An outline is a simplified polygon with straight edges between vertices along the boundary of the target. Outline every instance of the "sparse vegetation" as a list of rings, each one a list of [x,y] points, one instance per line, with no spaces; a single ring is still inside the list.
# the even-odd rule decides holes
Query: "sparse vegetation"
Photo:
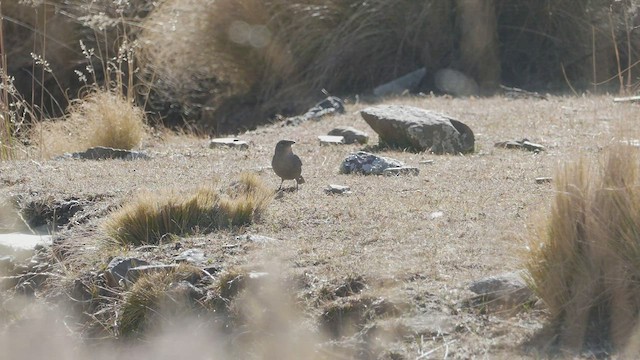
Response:
[[[550,314],[553,343],[572,355],[582,350],[635,353],[639,310],[640,159],[631,148],[614,148],[599,168],[589,162],[614,140],[638,141],[637,108],[613,105],[607,97],[527,99],[455,99],[422,94],[384,101],[433,109],[459,118],[477,130],[478,152],[462,157],[441,157],[368,147],[426,169],[413,177],[355,177],[337,173],[337,166],[355,146],[317,147],[317,136],[333,126],[367,126],[357,114],[362,104],[346,101],[348,112],[294,127],[271,126],[241,134],[252,143],[248,151],[205,147],[203,138],[161,130],[150,135],[148,124],[176,126],[211,133],[236,133],[306,109],[327,91],[331,94],[362,99],[377,85],[424,66],[428,74],[419,90],[430,93],[434,71],[451,66],[477,78],[479,71],[463,61],[460,6],[466,1],[315,0],[308,2],[241,0],[54,0],[2,2],[0,11],[0,199],[29,199],[19,204],[24,218],[46,211],[46,220],[64,218],[64,223],[45,229],[53,232],[53,245],[42,247],[27,264],[0,253],[0,283],[12,288],[0,293],[0,349],[6,357],[21,357],[20,341],[63,333],[91,343],[124,338],[133,349],[159,329],[175,327],[181,336],[211,352],[211,339],[229,344],[218,354],[241,358],[411,358],[538,357],[543,353],[523,354],[521,345],[535,334]],[[637,80],[639,0],[499,0],[483,2],[495,7],[501,80],[506,85],[546,91],[632,91]],[[550,220],[533,243],[528,264],[532,285],[545,304],[514,314],[473,311],[460,306],[470,280],[520,268],[530,214],[552,202]],[[308,183],[297,192],[273,193],[279,180],[267,169],[261,177],[240,170],[265,171],[276,142],[285,137],[297,139]],[[146,161],[65,161],[47,157],[100,145],[131,150],[142,143],[152,156]],[[107,282],[105,274],[112,256],[129,257],[164,265],[129,282]],[[70,304],[70,315],[61,321],[40,320],[17,293],[61,308]],[[546,151],[535,154],[493,148],[494,142],[525,137],[545,144]],[[0,202],[0,233],[22,225],[11,209]],[[214,332],[198,332],[199,337],[174,324],[173,319],[204,315],[195,325]],[[320,189],[328,183],[345,183],[354,190],[348,196],[325,196]],[[554,178],[556,193],[533,178],[548,175],[559,161],[570,163]],[[176,344],[176,339],[153,341],[142,357],[165,356],[158,344]],[[211,178],[238,179],[222,191],[212,185],[190,188]],[[122,341],[108,343],[109,358],[121,350]],[[56,344],[42,343],[42,350],[54,354]],[[64,198],[67,207],[49,206]],[[281,278],[301,280],[283,286]],[[61,324],[52,330],[39,324]],[[66,337],[58,346],[69,348]]]
[[[142,193],[109,217],[104,226],[114,242],[124,245],[156,244],[162,242],[165,236],[173,234],[180,235],[211,231],[217,229],[245,225],[258,218],[265,209],[273,194],[262,182],[257,175],[249,174],[243,174],[228,195],[223,195],[211,188],[201,188],[193,193],[185,195],[174,192],[167,192],[160,194]]]
[[[530,259],[528,263],[531,285],[548,307],[559,348],[581,351],[587,349],[600,351],[623,350],[629,343],[629,336],[636,327],[640,305],[640,288],[636,283],[640,273],[640,166],[636,148],[617,147],[610,150],[602,163],[595,167],[584,158],[568,164],[557,173],[555,198],[546,228],[541,230],[540,239],[534,241]]]
[[[111,147],[119,149],[131,149],[139,146],[146,133],[145,115],[142,110],[116,93],[108,91],[95,90],[82,99],[74,101],[68,109],[69,113],[63,120],[52,122],[39,123],[32,132],[32,136],[45,155],[54,155],[66,152],[79,151],[92,147],[99,146]]]
[[[116,319],[117,328],[116,332],[118,336],[131,337],[143,337],[148,330],[160,327],[165,323],[178,320],[182,317],[189,316],[195,316],[196,312],[205,310],[204,303],[200,301],[203,294],[193,294],[188,278],[197,278],[201,275],[198,269],[184,264],[174,269],[168,270],[161,270],[141,275],[129,290],[125,292],[118,312],[120,316]]]

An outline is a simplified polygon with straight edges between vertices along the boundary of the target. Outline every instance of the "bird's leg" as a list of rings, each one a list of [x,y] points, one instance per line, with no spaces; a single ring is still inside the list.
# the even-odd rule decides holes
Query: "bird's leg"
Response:
[[[282,188],[282,184],[283,186],[284,179],[281,179],[281,183],[278,189],[279,190],[283,189]]]

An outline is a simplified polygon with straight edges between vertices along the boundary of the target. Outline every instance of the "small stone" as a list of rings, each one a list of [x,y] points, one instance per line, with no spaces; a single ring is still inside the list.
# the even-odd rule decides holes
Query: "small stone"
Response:
[[[337,127],[328,132],[328,135],[339,136],[343,136],[345,144],[354,144],[352,143],[366,144],[369,139],[369,135],[362,131],[356,129],[352,127]]]
[[[548,183],[552,182],[552,178],[550,177],[539,177],[535,179],[535,182],[538,184]]]
[[[451,68],[445,68],[437,71],[434,75],[434,81],[436,88],[445,93],[460,97],[471,96],[475,96],[479,94],[479,87],[477,83],[474,79],[462,72]]]
[[[432,213],[431,213],[429,217],[432,220],[439,218],[445,215],[444,214],[442,211],[437,211]]]
[[[519,149],[526,150],[538,153],[545,150],[544,146],[534,143],[530,142],[527,138],[520,140],[514,140],[498,142],[493,145],[496,147],[510,149]]]
[[[275,243],[277,243],[279,240],[269,237],[260,235],[250,234],[246,234],[244,235],[240,235],[235,237],[235,240],[241,242],[250,242],[262,244]]]
[[[17,233],[9,233],[7,234],[0,234],[0,256],[4,256],[6,255],[14,257],[16,261],[22,261],[34,255],[34,254],[39,248],[51,246],[53,242],[51,235],[40,235]]]
[[[185,262],[194,264],[198,265],[204,263],[206,259],[203,251],[199,249],[189,249],[184,251],[173,259],[177,262]]]
[[[139,266],[148,265],[148,262],[140,259],[135,258],[131,258],[115,257],[109,263],[104,273],[108,285],[112,287],[118,287],[122,281],[124,281],[127,275],[128,271],[132,268]]]
[[[63,159],[75,159],[98,160],[116,159],[127,160],[136,160],[141,159],[146,160],[151,158],[143,152],[123,149],[116,149],[108,147],[97,146],[88,149],[82,152],[66,153],[61,156],[54,158],[58,160]]]
[[[529,151],[536,152],[544,151],[545,150],[544,146],[524,140],[522,144],[524,149]]]
[[[392,167],[388,168],[383,171],[383,175],[388,176],[392,176],[409,175],[418,176],[420,171],[418,168],[414,167],[407,166],[403,166],[401,167]]]
[[[489,305],[494,308],[514,307],[535,300],[533,292],[526,284],[522,272],[514,272],[493,276],[472,282],[468,288],[479,296],[471,301],[475,305]]]
[[[346,157],[342,163],[339,171],[344,174],[356,173],[366,175],[382,175],[386,168],[403,167],[406,165],[398,160],[384,157],[363,151],[359,151]]]
[[[326,188],[325,189],[325,193],[330,194],[340,194],[342,195],[347,194],[351,194],[350,188],[351,187],[342,185],[331,184]]]
[[[318,136],[319,142],[320,140],[320,145],[340,145],[345,144],[345,140],[343,136],[322,135]]]
[[[124,278],[127,282],[131,283],[135,283],[143,274],[148,274],[163,271],[167,271],[175,269],[179,265],[173,264],[160,264],[152,265],[148,264],[129,268]]]
[[[418,86],[420,82],[425,76],[427,70],[423,67],[379,86],[373,89],[374,96],[385,96],[398,95],[402,94],[406,91],[414,91]]]
[[[297,126],[310,119],[319,120],[326,116],[336,114],[342,114],[345,112],[343,99],[333,96],[328,96],[327,98],[319,102],[305,113],[301,115],[288,118],[286,120],[283,124],[286,126]]]
[[[256,279],[263,278],[269,276],[269,273],[267,272],[250,272],[249,271],[248,276],[250,279]]]
[[[243,149],[249,149],[249,144],[245,141],[235,138],[216,138],[209,141],[209,148],[218,148],[223,147]]]

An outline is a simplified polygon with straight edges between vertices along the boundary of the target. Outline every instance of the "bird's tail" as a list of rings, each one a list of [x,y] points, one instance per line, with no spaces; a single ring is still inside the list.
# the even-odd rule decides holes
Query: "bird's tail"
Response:
[[[300,177],[296,179],[296,182],[299,184],[305,183],[305,181],[303,177],[301,175]]]

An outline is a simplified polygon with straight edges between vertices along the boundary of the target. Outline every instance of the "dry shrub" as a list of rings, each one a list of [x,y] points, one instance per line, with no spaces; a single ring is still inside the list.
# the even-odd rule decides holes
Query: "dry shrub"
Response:
[[[214,131],[228,131],[263,123],[276,113],[292,114],[304,110],[313,101],[323,96],[321,88],[337,93],[364,91],[424,65],[424,44],[429,43],[431,59],[442,59],[452,38],[449,2],[418,2],[406,0],[392,3],[384,1],[336,1],[316,0],[305,4],[280,0],[267,2],[256,0],[230,1],[185,1],[168,0],[150,17],[141,38],[145,48],[144,67],[153,69],[155,91],[162,92],[166,89],[166,97],[189,100],[194,106],[184,109],[194,115],[204,108],[218,109],[205,125]]]
[[[8,57],[3,65],[3,73],[13,77],[13,85],[23,99],[29,100],[30,108],[37,108],[42,114],[58,116],[62,114],[67,103],[66,91],[74,86],[76,76],[72,73],[76,65],[81,61],[82,55],[76,48],[80,37],[80,26],[62,13],[60,7],[65,6],[62,0],[51,1],[3,1],[1,10],[3,31],[2,30],[3,56]]]
[[[62,120],[38,124],[34,129],[33,134],[34,140],[38,143],[44,154],[58,154],[66,152],[84,150],[91,147],[100,146],[112,147],[119,149],[131,149],[139,145],[145,134],[145,115],[142,109],[115,93],[97,90],[90,93],[82,99],[73,101],[68,110],[68,115]]]
[[[201,188],[193,193],[181,195],[175,192],[166,192],[159,194],[154,194],[143,192],[108,218],[105,223],[106,230],[114,242],[123,245],[157,244],[168,234],[182,235],[197,232],[206,232],[221,228],[226,228],[244,225],[258,219],[268,204],[273,194],[255,174],[242,174],[238,182],[238,186],[228,195],[223,195],[210,188]]]
[[[639,59],[640,55],[637,50],[640,43],[640,38],[632,31],[634,14],[638,5],[637,0],[618,1],[612,0],[597,0],[593,1],[571,0],[530,1],[525,0],[497,0],[497,6],[503,82],[509,85],[532,88],[540,88],[567,89],[567,84],[580,90],[589,89],[597,82],[606,90],[617,90],[618,82],[617,74]],[[634,78],[630,72],[622,75]]]
[[[191,1],[167,0],[146,20],[141,38],[145,52],[143,67],[152,81],[156,110],[180,109],[173,118],[181,122],[183,117],[203,120],[199,125],[212,132],[230,132],[264,123],[277,114],[288,115],[300,113],[321,97],[323,88],[336,95],[366,92],[378,85],[425,65],[429,75],[444,67],[460,68],[482,79],[482,61],[461,53],[461,19],[455,17],[462,13],[454,1],[357,1],[316,0],[305,2],[247,0]],[[609,0],[588,1],[566,0],[535,2],[520,0],[496,0],[496,18],[501,46],[500,61],[503,81],[510,85],[532,88],[566,88],[567,81],[583,90],[594,81],[593,53],[595,48],[595,81],[614,80],[619,72],[639,57],[634,49],[639,42],[633,32],[633,1],[622,2]]]
[[[636,149],[628,147],[617,147],[609,150],[601,168],[592,168],[584,159],[566,166],[555,176],[556,194],[546,228],[540,232],[541,236],[532,243],[533,247],[527,266],[533,288],[549,308],[553,328],[560,347],[579,351],[585,349],[621,350],[628,344],[629,336],[637,323],[640,306],[640,222],[640,196],[639,157]]]

